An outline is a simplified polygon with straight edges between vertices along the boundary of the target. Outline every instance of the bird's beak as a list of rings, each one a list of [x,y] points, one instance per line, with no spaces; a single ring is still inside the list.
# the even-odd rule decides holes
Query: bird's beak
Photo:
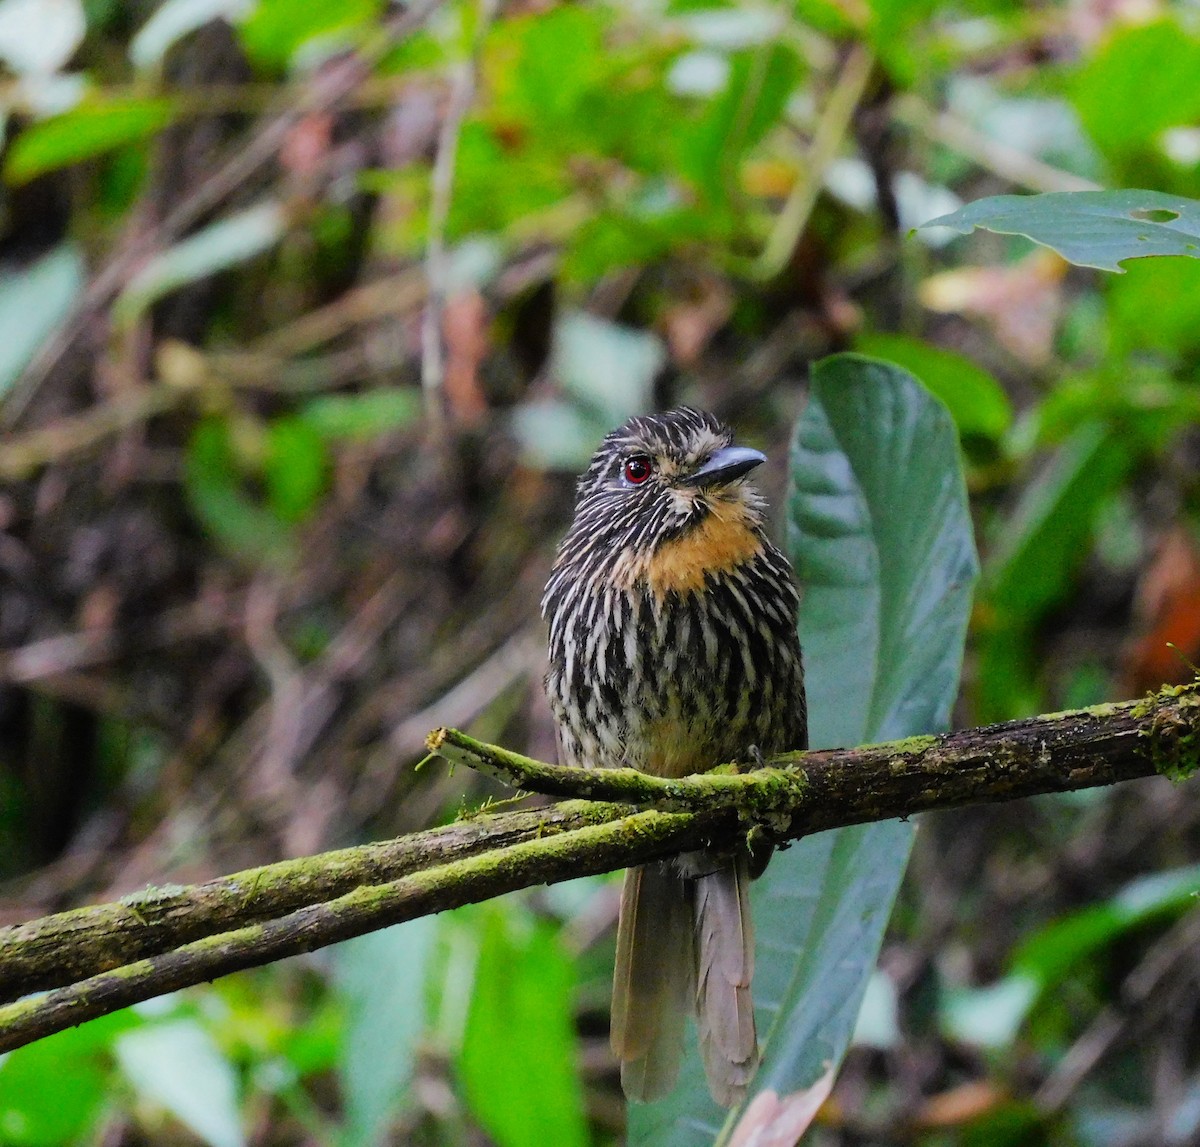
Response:
[[[752,469],[766,460],[766,456],[759,451],[747,447],[727,446],[718,451],[693,473],[680,479],[681,484],[705,489],[730,483],[742,477]]]

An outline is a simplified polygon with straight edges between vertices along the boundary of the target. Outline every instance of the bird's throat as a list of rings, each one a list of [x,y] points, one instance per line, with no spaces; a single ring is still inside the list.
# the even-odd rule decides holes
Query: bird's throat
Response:
[[[760,552],[763,544],[760,533],[751,525],[750,516],[743,507],[726,503],[716,512],[711,512],[697,525],[685,533],[660,545],[640,563],[638,578],[660,600],[672,592],[683,594],[698,592],[704,588],[706,576],[718,577],[751,560]]]

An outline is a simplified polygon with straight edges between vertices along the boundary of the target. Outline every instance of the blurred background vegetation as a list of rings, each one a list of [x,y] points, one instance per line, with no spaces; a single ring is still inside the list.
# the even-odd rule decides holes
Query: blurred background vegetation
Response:
[[[984,566],[956,720],[968,725],[1129,696],[1191,675],[1200,654],[1200,261],[1138,261],[1117,277],[1077,269],[1022,240],[909,230],[965,201],[1000,192],[1142,186],[1200,198],[1200,13],[1194,4],[1133,0],[1047,2],[604,0],[416,0],[406,9],[378,0],[2,0],[4,141],[0,273],[0,922],[428,825],[498,794],[477,778],[416,768],[426,730],[444,722],[552,758],[537,601],[579,470],[603,432],[634,411],[686,402],[712,408],[773,457],[763,484],[780,505],[788,436],[813,358],[853,348],[906,364],[948,405],[959,430]],[[0,1142],[15,1144],[587,1144],[619,1141],[625,1117],[605,1034],[616,886],[590,879],[407,925],[85,1025],[0,1060]],[[1200,810],[1188,790],[1164,781],[926,817],[849,1060],[811,1138],[823,1144],[1187,1144],[1200,1142]]]

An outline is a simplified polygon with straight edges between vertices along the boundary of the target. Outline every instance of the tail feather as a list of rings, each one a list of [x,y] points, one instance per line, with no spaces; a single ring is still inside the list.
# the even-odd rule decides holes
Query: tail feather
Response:
[[[694,992],[695,974],[692,939],[693,911],[691,886],[671,866],[655,864],[627,870],[621,900],[613,994],[611,1044],[621,1063],[621,1079],[627,1097],[648,1102],[666,1095],[677,1081],[682,1053],[683,1030]]]
[[[710,1088],[717,1101],[728,1107],[741,1100],[758,1065],[758,1050],[751,993],[754,964],[754,936],[749,901],[749,875],[747,858],[741,855],[730,867],[699,877],[695,883],[696,1006],[702,1056]]]

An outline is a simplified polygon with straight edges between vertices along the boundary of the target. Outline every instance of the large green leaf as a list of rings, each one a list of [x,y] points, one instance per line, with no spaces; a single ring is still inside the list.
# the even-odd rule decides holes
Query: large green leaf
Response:
[[[139,1027],[118,1037],[113,1049],[123,1073],[141,1099],[164,1108],[211,1147],[242,1147],[247,1141],[242,1129],[236,1070],[206,1029],[194,1020],[184,1019]]]
[[[855,340],[855,351],[888,360],[904,367],[919,377],[926,387],[945,404],[963,437],[998,439],[1009,429],[1013,417],[1011,404],[1005,391],[993,376],[964,355],[909,336],[887,333],[864,333]]]
[[[64,1143],[91,1142],[91,1129],[101,1116],[110,1084],[107,1049],[116,1035],[137,1027],[144,1021],[130,1008],[27,1045],[0,1058],[0,1143],[14,1147],[58,1147]]]
[[[922,227],[943,226],[966,234],[977,227],[1003,234],[1023,235],[1056,251],[1071,263],[1120,273],[1123,260],[1150,256],[1181,255],[1200,258],[1200,201],[1144,189],[1096,192],[1059,192],[1036,195],[1004,195],[979,199],[954,212],[929,221]]]
[[[386,1140],[388,1124],[407,1093],[424,1018],[425,974],[435,935],[434,918],[421,918],[348,941],[333,949],[336,982],[347,1011],[339,1074],[346,1107],[346,1128],[341,1147],[370,1147]]]
[[[588,1141],[581,1084],[575,1059],[576,1037],[573,1025],[572,998],[574,984],[572,963],[555,931],[511,901],[487,905],[480,913],[483,937],[458,1065],[464,1092],[473,1113],[498,1147],[580,1147]]]
[[[855,354],[826,359],[814,369],[810,402],[795,431],[789,511],[789,544],[804,593],[800,626],[807,662],[811,744],[825,748],[935,731],[947,727],[957,687],[972,589],[978,570],[954,424],[945,409],[906,370]],[[753,1093],[769,1090],[786,1099],[811,1089],[844,1056],[908,855],[912,827],[896,821],[846,828],[806,839],[775,858],[754,892],[758,960],[755,995],[765,1057]],[[692,1039],[680,1087],[666,1101],[630,1110],[630,1144],[681,1145],[711,1143],[725,1118],[708,1096]]]

